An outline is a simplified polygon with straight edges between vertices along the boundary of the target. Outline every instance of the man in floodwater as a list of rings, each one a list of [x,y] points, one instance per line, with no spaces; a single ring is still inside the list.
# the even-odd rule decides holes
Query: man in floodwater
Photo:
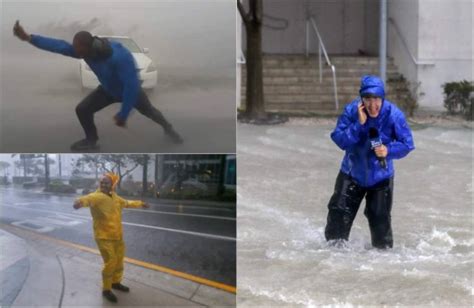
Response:
[[[149,208],[149,205],[142,201],[137,201],[125,200],[116,194],[115,188],[119,180],[118,176],[112,173],[107,173],[100,181],[100,186],[98,190],[92,193],[77,199],[73,204],[74,209],[78,209],[82,207],[89,207],[93,220],[94,237],[104,262],[102,274],[103,280],[103,288],[102,295],[112,302],[117,302],[117,298],[111,290],[112,288],[123,292],[129,292],[129,288],[121,284],[123,274],[124,266],[125,246],[123,238],[122,221],[122,208]]]
[[[361,81],[360,92],[360,97],[346,106],[343,114],[339,117],[336,128],[331,135],[332,139],[345,153],[336,182],[334,192],[328,204],[329,209],[325,231],[326,240],[337,243],[343,240],[348,240],[351,227],[363,198],[365,197],[366,205],[364,213],[368,220],[371,234],[372,246],[378,248],[391,248],[393,244],[391,221],[391,214],[394,174],[393,160],[402,158],[415,148],[411,131],[402,112],[392,103],[385,99],[385,93],[383,81],[375,76],[364,76]]]
[[[89,151],[98,149],[97,141],[99,139],[94,121],[94,114],[100,110],[115,102],[122,101],[121,109],[114,117],[115,124],[124,128],[130,112],[134,107],[141,113],[163,127],[166,135],[175,143],[182,143],[183,141],[181,137],[164,117],[150,102],[145,92],[141,88],[136,66],[133,56],[124,46],[117,42],[110,42],[106,39],[97,37],[86,31],[81,31],[75,34],[72,45],[65,41],[27,33],[17,20],[12,31],[20,40],[28,42],[37,48],[75,58],[84,59],[88,65],[98,78],[100,85],[77,105],[76,113],[85,132],[86,138],[71,144],[71,151]]]

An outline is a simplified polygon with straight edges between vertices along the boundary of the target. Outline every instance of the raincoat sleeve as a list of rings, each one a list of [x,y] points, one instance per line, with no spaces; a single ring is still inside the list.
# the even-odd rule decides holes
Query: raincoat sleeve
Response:
[[[125,54],[118,59],[117,64],[118,71],[119,77],[123,84],[122,103],[121,108],[118,115],[122,120],[126,120],[130,112],[137,102],[139,94],[140,87],[140,83],[138,78],[137,71],[133,57],[131,54]]]
[[[342,150],[346,150],[349,147],[357,143],[360,139],[360,134],[363,129],[363,127],[357,119],[354,122],[351,118],[349,108],[346,108],[344,112],[338,119],[336,127],[331,134],[331,138]]]
[[[394,122],[394,133],[395,139],[387,145],[388,155],[387,153],[387,158],[392,159],[399,159],[404,157],[411,151],[415,149],[414,143],[411,131],[407,122],[403,114],[401,112],[396,118]]]
[[[139,200],[127,200],[120,197],[118,197],[119,200],[122,207],[123,208],[142,208],[143,206],[144,202]]]
[[[51,52],[56,53],[75,58],[79,58],[75,53],[72,45],[66,41],[52,38],[45,37],[38,35],[33,35],[32,33],[30,43],[34,46],[40,49]]]
[[[94,198],[93,198],[92,194],[88,194],[88,195],[83,196],[77,199],[77,201],[80,201],[83,208],[84,207],[89,207],[93,205]]]

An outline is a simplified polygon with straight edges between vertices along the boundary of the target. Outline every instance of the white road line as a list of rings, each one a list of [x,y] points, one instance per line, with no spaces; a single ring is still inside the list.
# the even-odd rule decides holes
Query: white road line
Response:
[[[124,225],[128,225],[141,227],[166,231],[186,234],[198,236],[212,238],[224,240],[236,241],[236,239],[237,238],[224,236],[198,232],[182,230],[155,226],[141,224],[125,222],[123,220],[122,223]],[[80,216],[82,215],[70,214],[65,214],[63,213],[62,215],[74,217],[76,216]],[[92,217],[87,219],[92,220]]]
[[[232,241],[236,241],[236,237],[231,237],[211,234],[191,231],[161,227],[154,226],[141,224],[131,223],[126,222],[122,221],[122,224],[127,225],[136,226],[146,228],[159,230],[177,233],[187,234],[197,236],[217,239],[224,240]],[[79,217],[83,219],[92,220],[92,218],[81,215],[65,213],[61,212],[61,213],[56,212],[47,210],[42,210],[29,208],[25,208],[3,204],[2,206],[9,207],[17,209],[51,213],[58,214],[66,216],[71,216],[75,218]]]
[[[176,213],[172,212],[160,211],[148,209],[143,209],[127,208],[123,210],[130,211],[132,211],[152,213],[166,215],[182,216],[202,218],[213,219],[221,220],[236,221],[236,218],[234,217],[217,216],[211,215],[194,214],[186,213]],[[14,203],[15,205],[19,205],[23,206],[26,205],[43,204],[47,205],[47,203],[43,203],[41,202],[37,203],[33,202],[21,202],[19,203]]]
[[[160,211],[143,209],[135,209],[128,208],[123,210],[151,213],[161,214],[165,215],[186,216],[192,217],[205,218],[223,220],[236,221],[236,218],[230,217],[215,216],[209,215],[193,214],[181,213],[177,213]]]

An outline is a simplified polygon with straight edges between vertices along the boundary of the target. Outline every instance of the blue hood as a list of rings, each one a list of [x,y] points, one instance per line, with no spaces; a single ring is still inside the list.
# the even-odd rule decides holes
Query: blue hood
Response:
[[[361,97],[365,95],[370,94],[383,98],[385,98],[384,82],[379,78],[380,77],[370,75],[366,75],[361,78],[361,83],[359,93]]]

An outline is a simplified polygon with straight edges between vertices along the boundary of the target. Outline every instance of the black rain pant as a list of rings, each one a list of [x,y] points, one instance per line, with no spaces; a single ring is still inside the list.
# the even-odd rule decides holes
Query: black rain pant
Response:
[[[364,188],[360,186],[349,176],[341,172],[337,176],[334,192],[328,205],[329,209],[325,231],[326,240],[348,240],[351,228],[362,200],[365,196],[366,201],[366,205],[364,213],[368,220],[371,234],[372,246],[378,248],[392,248],[393,242],[391,224],[391,213],[393,190],[393,178],[383,181],[372,187],[368,188]]]
[[[117,102],[114,98],[109,96],[101,86],[99,86],[93,91],[78,104],[76,108],[76,113],[83,128],[87,139],[94,142],[98,140],[97,128],[94,123],[94,114],[97,112],[113,103]],[[171,124],[166,120],[161,112],[152,105],[143,89],[140,89],[138,101],[134,107],[136,109],[142,114],[162,126],[166,130],[164,131],[171,129]]]

